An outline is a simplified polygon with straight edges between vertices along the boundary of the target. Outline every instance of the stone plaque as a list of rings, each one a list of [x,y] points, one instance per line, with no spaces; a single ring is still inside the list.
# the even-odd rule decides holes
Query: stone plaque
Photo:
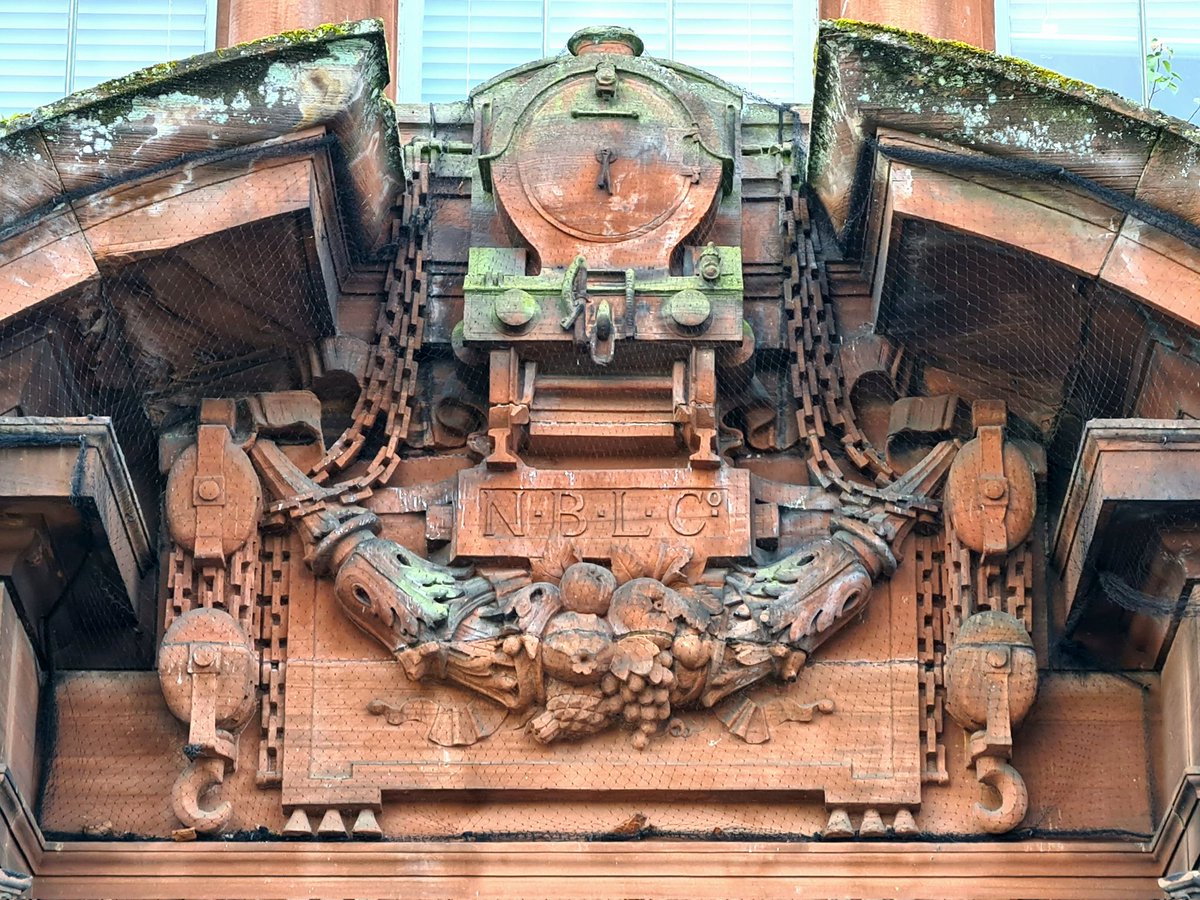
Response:
[[[509,472],[463,471],[459,483],[459,520],[454,539],[454,556],[478,558],[539,558],[551,547],[570,542],[582,558],[609,559],[614,545],[629,541],[661,541],[688,546],[698,559],[749,557],[751,546],[749,472],[725,467],[710,471],[680,468],[660,469],[553,471],[524,468]]]
[[[284,756],[283,801],[287,807],[378,804],[389,792],[463,790],[612,792],[637,788],[646,791],[805,792],[822,796],[827,803],[890,808],[921,801],[918,675],[915,654],[913,567],[909,564],[894,583],[882,583],[854,632],[854,641],[805,667],[791,685],[762,683],[710,710],[677,710],[674,723],[640,750],[633,749],[629,732],[618,727],[580,739],[541,744],[523,723],[527,717],[453,685],[412,680],[345,619],[328,584],[310,582],[291,599],[286,752]],[[721,721],[743,708],[748,700],[763,710],[770,727],[763,743],[750,743]],[[299,552],[292,552],[291,581],[299,587],[304,565]],[[784,712],[823,702],[809,720]]]

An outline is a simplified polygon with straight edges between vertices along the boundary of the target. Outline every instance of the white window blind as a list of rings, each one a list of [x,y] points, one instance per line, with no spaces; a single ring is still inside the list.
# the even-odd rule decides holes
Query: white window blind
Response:
[[[208,0],[170,0],[155,2],[143,0],[79,0],[72,91],[82,89],[140,68],[201,53],[210,48],[210,36]]]
[[[544,19],[542,0],[424,0],[423,21],[417,24],[420,35],[421,66],[419,71],[420,99],[436,102],[464,99],[469,88],[511,67],[541,56]]]
[[[801,97],[797,78],[805,52],[811,69],[811,50],[799,40],[805,30],[799,17],[802,4],[786,0],[744,0],[738,3],[719,0],[674,0],[675,45],[673,59],[709,71],[734,84],[745,87],[772,100],[781,101],[808,99],[807,92]]]
[[[1086,82],[1110,89],[1134,98],[1141,98],[1144,57],[1142,51],[1140,0],[1007,0],[1008,47],[998,47],[1003,52],[1028,59],[1036,64]]]
[[[1028,59],[1039,65],[1119,93],[1134,100],[1185,118],[1196,112],[1200,93],[1200,0],[996,0],[997,51]],[[1155,90],[1146,75],[1145,60],[1155,39],[1169,46],[1174,53],[1169,62],[1180,79],[1179,91]]]
[[[674,59],[707,71],[774,101],[804,101],[811,96],[812,43],[815,36],[816,4],[801,0],[587,0],[400,0],[400,99],[407,101],[442,102],[464,99],[472,87],[514,66],[563,51],[568,37],[584,26],[618,24],[633,29],[645,43],[647,55]]]
[[[70,93],[151,65],[192,55],[213,48],[215,33],[215,0],[0,0],[0,116],[25,111]]]
[[[66,93],[66,66],[68,54],[68,24],[70,16],[70,0],[20,0],[20,2],[0,2],[0,115],[9,115],[53,101]]]

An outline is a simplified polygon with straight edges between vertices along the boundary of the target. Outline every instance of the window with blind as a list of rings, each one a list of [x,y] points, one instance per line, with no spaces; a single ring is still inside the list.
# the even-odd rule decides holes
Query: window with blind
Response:
[[[464,99],[472,87],[514,66],[563,51],[569,35],[587,25],[616,24],[634,29],[644,42],[646,55],[669,58],[700,68],[771,100],[799,102],[810,98],[812,89],[812,44],[815,38],[816,3],[792,0],[610,0],[601,4],[579,0],[401,0],[399,99],[412,102],[441,102]]]
[[[1195,0],[997,0],[997,49],[1064,74],[1109,89],[1182,118],[1192,115],[1200,104],[1200,3]],[[1180,77],[1179,91],[1161,90],[1154,92],[1145,72],[1145,58],[1154,40],[1162,41],[1175,52],[1170,64]]]
[[[71,93],[144,67],[206,51],[215,45],[215,0],[27,0],[0,2],[0,116],[26,111]]]

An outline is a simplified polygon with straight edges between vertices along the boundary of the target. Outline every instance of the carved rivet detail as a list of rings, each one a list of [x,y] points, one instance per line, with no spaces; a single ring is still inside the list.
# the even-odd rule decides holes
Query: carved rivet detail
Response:
[[[532,294],[518,288],[511,288],[494,299],[494,313],[499,322],[508,328],[513,329],[524,327],[531,322],[539,310],[539,306]]]
[[[699,291],[692,289],[686,289],[677,293],[668,300],[666,311],[670,319],[678,325],[683,327],[692,328],[703,326],[710,318],[712,311],[711,303],[708,297]]]
[[[219,497],[221,492],[220,486],[214,479],[205,479],[200,481],[197,487],[197,493],[204,501],[211,501],[215,500]]]
[[[602,61],[597,66],[595,74],[595,92],[598,97],[610,98],[614,95],[618,78],[615,66],[610,61]]]
[[[193,662],[200,667],[209,667],[214,665],[218,660],[216,649],[210,646],[202,645],[195,647],[193,654]]]
[[[714,246],[710,241],[701,255],[698,268],[699,273],[704,280],[710,282],[715,281],[720,277],[721,273],[720,257]]]

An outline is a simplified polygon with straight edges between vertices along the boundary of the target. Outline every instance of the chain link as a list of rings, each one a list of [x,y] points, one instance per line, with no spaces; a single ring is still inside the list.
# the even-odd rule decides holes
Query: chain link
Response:
[[[199,608],[218,609],[229,613],[241,626],[249,631],[252,626],[257,590],[259,541],[256,533],[223,564],[197,564],[193,554],[172,540],[167,559],[167,602],[164,619],[164,629],[169,628],[176,618],[191,610]]]
[[[351,423],[309,473],[320,489],[287,497],[271,505],[270,512],[297,518],[322,510],[330,499],[352,506],[390,478],[401,460],[400,447],[409,435],[418,387],[417,353],[422,346],[427,309],[428,285],[425,270],[428,245],[430,165],[418,155],[392,227],[392,240],[398,247],[385,281],[386,296],[376,321],[376,339],[369,355],[367,369]],[[288,534],[268,533],[263,538],[254,634],[260,654],[261,729],[257,783],[261,786],[278,785],[282,780],[289,585]],[[335,484],[331,480],[358,460],[369,436],[382,416],[386,439],[363,473]]]
[[[841,368],[836,325],[825,266],[818,252],[807,203],[793,182],[786,194],[785,236],[791,251],[785,262],[784,299],[789,347],[791,387],[798,404],[796,416],[801,440],[807,442],[809,471],[817,484],[840,492],[845,514],[871,522],[889,512],[910,515],[920,509],[933,510],[937,505],[884,492],[898,475],[858,427]],[[922,780],[942,784],[948,780],[943,739],[944,709],[943,657],[949,630],[955,627],[956,604],[961,603],[961,589],[945,566],[938,538],[915,536],[919,674],[918,689],[921,704]],[[859,472],[872,479],[873,485],[849,478],[841,460],[828,450],[828,443],[836,437],[840,441],[841,455]],[[944,593],[947,583],[951,590],[951,600]]]
[[[260,655],[260,674],[259,683],[261,702],[259,759],[255,782],[261,787],[276,786],[282,783],[282,765],[284,742],[284,715],[289,599],[290,561],[288,551],[290,536],[271,533],[264,536],[262,546],[255,643]]]
[[[840,463],[824,445],[831,425],[839,434],[843,455],[860,471],[870,475],[879,488],[892,482],[896,473],[858,428],[839,361],[836,325],[832,309],[826,299],[829,293],[824,263],[818,258],[807,203],[794,183],[785,194],[788,213],[784,218],[786,238],[791,251],[785,262],[784,298],[790,356],[791,386],[799,406],[796,414],[800,437],[808,443],[810,471],[819,484],[827,488],[837,488],[853,500],[888,500],[869,486],[849,480]]]
[[[400,448],[409,435],[418,388],[418,364],[416,355],[422,346],[428,303],[428,280],[425,273],[430,213],[430,165],[418,153],[393,226],[393,239],[397,246],[396,256],[389,267],[385,284],[386,297],[376,322],[376,339],[368,358],[367,370],[350,425],[312,469],[309,476],[323,488],[280,500],[271,506],[273,512],[286,511],[293,519],[321,509],[328,498],[351,505],[370,495],[373,488],[388,481],[401,460]],[[358,460],[369,435],[383,416],[386,439],[362,474],[333,484],[331,480]]]
[[[917,535],[912,538],[916,583],[918,691],[921,714],[920,734],[922,749],[922,782],[944,784],[949,780],[943,735],[945,716],[944,658],[945,654],[946,602],[943,585],[945,572],[943,561],[945,549],[940,538],[933,535]]]

